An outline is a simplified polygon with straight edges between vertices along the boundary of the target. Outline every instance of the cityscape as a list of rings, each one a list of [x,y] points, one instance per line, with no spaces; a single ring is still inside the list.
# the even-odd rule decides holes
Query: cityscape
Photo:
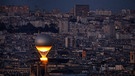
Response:
[[[91,10],[91,5],[87,4],[76,4],[67,12],[63,12],[59,9],[53,9],[49,11],[44,10],[37,7],[32,11],[28,5],[1,5],[0,8],[0,76],[44,76],[44,68],[40,61],[40,55],[37,50],[35,46],[35,38],[40,34],[46,34],[52,37],[53,41],[53,45],[50,51],[47,56],[48,58],[48,62],[46,66],[47,70],[47,76],[135,76],[135,9],[122,9],[118,11],[114,11],[106,9],[101,9]]]

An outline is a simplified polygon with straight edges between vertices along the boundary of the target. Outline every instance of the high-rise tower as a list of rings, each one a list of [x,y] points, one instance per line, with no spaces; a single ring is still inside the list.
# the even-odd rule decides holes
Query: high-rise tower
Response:
[[[84,17],[88,16],[89,9],[89,5],[75,5],[74,10],[74,16],[84,16]]]

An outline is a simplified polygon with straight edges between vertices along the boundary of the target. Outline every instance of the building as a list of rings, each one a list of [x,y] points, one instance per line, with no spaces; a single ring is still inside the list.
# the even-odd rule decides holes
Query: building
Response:
[[[58,25],[60,34],[61,33],[68,33],[69,29],[69,25],[68,20],[64,19],[60,20],[59,19],[59,24]]]
[[[2,69],[0,69],[0,73],[1,73],[0,76],[3,76],[1,74],[4,74],[4,76],[29,76],[30,70],[30,68],[13,68],[15,69],[7,68],[6,69],[4,68]]]
[[[73,47],[74,47],[74,42],[73,37],[66,37],[65,40],[65,46],[66,48]]]
[[[131,74],[135,75],[135,51],[130,51],[130,62],[132,67]]]
[[[84,17],[88,16],[89,9],[89,5],[75,5],[74,10],[74,16],[84,16]]]
[[[84,49],[82,52],[82,58],[85,59],[86,57],[86,51]]]
[[[102,28],[105,35],[105,36],[109,37],[107,36],[111,37],[115,37],[115,27],[114,26],[110,24],[111,25],[104,25]]]
[[[3,6],[0,6],[0,11],[8,14],[9,15],[21,14],[25,14],[29,13],[29,7],[24,5],[25,6],[14,6],[7,5]]]
[[[103,15],[108,16],[112,15],[112,12],[107,10],[96,10],[95,13],[97,15]]]
[[[131,63],[135,64],[135,51],[130,51],[130,63]]]

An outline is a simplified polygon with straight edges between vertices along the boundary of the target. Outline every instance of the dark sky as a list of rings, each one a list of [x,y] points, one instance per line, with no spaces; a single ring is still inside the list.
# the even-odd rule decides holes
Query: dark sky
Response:
[[[32,10],[36,8],[44,9],[45,10],[49,11],[56,8],[61,10],[65,12],[69,11],[75,4],[89,4],[91,10],[100,9],[106,9],[115,11],[120,10],[124,8],[129,9],[135,9],[135,0],[0,0],[0,5],[26,5],[30,6],[30,10],[31,8]]]

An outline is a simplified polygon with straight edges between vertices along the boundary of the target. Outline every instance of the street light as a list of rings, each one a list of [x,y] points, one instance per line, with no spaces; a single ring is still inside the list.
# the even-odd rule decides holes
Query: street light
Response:
[[[48,35],[44,34],[42,34],[38,35],[35,39],[35,46],[39,53],[40,53],[41,57],[40,59],[43,65],[45,65],[45,74],[46,72],[46,65],[48,61],[48,58],[46,57],[48,53],[52,47],[53,42],[52,38]]]

